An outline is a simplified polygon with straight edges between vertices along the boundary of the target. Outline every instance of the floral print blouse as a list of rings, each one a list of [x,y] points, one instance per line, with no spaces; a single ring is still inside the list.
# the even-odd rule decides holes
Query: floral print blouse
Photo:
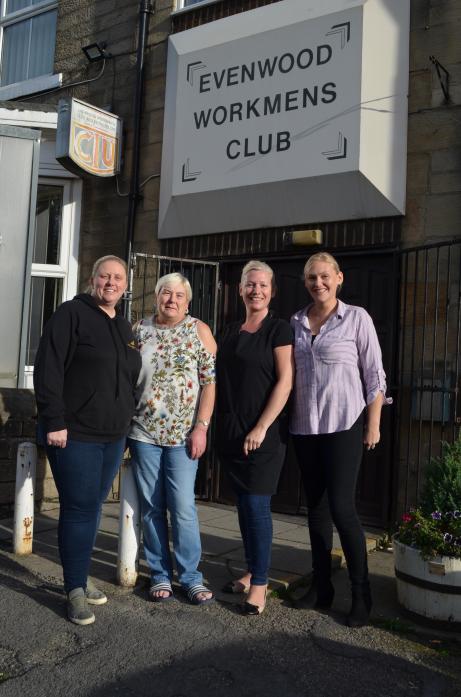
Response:
[[[206,349],[199,338],[197,327],[198,319],[187,316],[183,321],[173,327],[161,326],[154,323],[153,318],[143,319],[134,328],[134,333],[142,359],[142,366],[137,386],[138,398],[137,405],[129,433],[129,438],[162,446],[176,446],[183,445],[194,424],[201,386],[215,383],[215,356]]]

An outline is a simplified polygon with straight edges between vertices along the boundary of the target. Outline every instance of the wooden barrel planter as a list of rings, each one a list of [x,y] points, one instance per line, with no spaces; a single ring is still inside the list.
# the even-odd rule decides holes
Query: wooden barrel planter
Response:
[[[461,622],[461,560],[450,557],[439,557],[428,560],[423,560],[418,550],[403,544],[394,538],[394,557],[398,596],[399,603],[406,609],[411,612],[431,620],[446,622],[454,625]]]

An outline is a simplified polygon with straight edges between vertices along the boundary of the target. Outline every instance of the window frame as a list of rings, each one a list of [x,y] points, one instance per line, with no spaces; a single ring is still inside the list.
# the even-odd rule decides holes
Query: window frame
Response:
[[[209,5],[216,4],[222,0],[200,0],[196,3],[189,6],[184,6],[184,0],[176,0],[176,8],[172,14],[177,14],[185,12],[189,12],[201,7]]]
[[[55,176],[52,177],[39,173],[38,185],[58,186],[63,188],[63,199],[60,246],[58,264],[31,263],[31,278],[57,278],[62,279],[62,297],[60,303],[73,298],[77,292],[78,284],[78,255],[81,203],[82,183],[80,179]],[[33,365],[26,365],[24,367],[24,387],[33,388]]]
[[[10,26],[53,10],[58,10],[58,0],[43,0],[35,5],[31,5],[23,9],[7,14],[6,13],[7,0],[0,0],[0,73],[1,75],[3,48],[4,30]],[[34,93],[62,85],[62,74],[54,74],[54,64],[50,73],[32,78],[26,78],[25,80],[0,87],[0,100],[14,99],[16,97]]]

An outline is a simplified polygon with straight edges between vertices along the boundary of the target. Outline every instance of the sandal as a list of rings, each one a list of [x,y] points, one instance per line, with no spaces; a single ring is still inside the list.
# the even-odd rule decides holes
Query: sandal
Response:
[[[161,602],[168,601],[173,599],[173,590],[171,584],[168,582],[160,582],[151,586],[150,587],[148,593],[150,600],[154,602]],[[160,591],[164,591],[169,593],[169,596],[160,596],[154,594]]]
[[[239,581],[235,580],[234,581],[230,581],[225,584],[222,588],[222,592],[231,594],[235,594],[248,593],[251,586],[246,585]]]
[[[196,584],[190,587],[182,588],[187,597],[190,602],[194,605],[202,605],[207,604],[214,601],[214,596],[210,589],[206,587],[202,584]],[[211,598],[202,598],[198,597],[203,593],[211,593]]]

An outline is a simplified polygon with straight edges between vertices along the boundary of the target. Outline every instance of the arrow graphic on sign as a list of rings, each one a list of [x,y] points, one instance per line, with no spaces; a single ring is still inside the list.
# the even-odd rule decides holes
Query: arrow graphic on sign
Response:
[[[344,49],[345,45],[350,41],[351,27],[350,22],[340,23],[342,24],[333,25],[331,28],[326,34],[326,36],[337,34],[340,34],[341,38],[341,49]]]
[[[192,87],[193,85],[193,81],[195,72],[196,72],[205,68],[206,68],[206,64],[205,64],[201,61],[194,61],[196,62],[189,63],[187,66],[187,80]]]
[[[201,173],[201,171],[192,172],[190,169],[190,161],[188,157],[185,162],[182,166],[182,182],[195,181]]]
[[[343,159],[347,157],[347,137],[346,139],[340,131],[338,134],[338,142],[337,146],[334,150],[326,151],[321,152],[328,160],[332,160]]]

